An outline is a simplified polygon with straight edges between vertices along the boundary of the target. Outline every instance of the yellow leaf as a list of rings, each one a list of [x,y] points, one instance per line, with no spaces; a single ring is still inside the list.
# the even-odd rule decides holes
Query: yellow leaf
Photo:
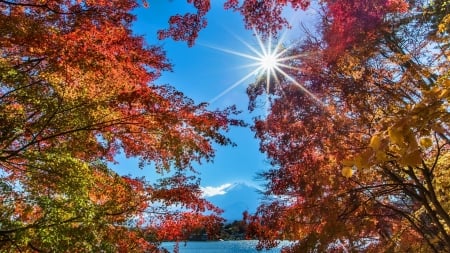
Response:
[[[365,169],[370,168],[371,164],[371,161],[374,155],[375,155],[373,150],[369,149],[368,149],[356,156],[354,160],[354,164],[357,168],[361,169]]]
[[[388,130],[388,134],[390,139],[392,143],[400,145],[404,144],[403,143],[403,139],[402,130],[401,128],[391,127]]]
[[[421,164],[422,160],[421,154],[420,150],[416,150],[414,151],[406,154],[401,158],[399,162],[404,165],[415,166]]]
[[[418,144],[416,139],[412,131],[409,130],[404,133],[404,139],[408,146],[409,151],[410,150],[414,150],[418,149]]]
[[[438,32],[440,33],[444,33],[448,27],[449,23],[450,25],[450,14],[447,14],[442,20],[440,24],[438,26]]]
[[[442,99],[443,98],[447,98],[449,96],[450,92],[450,90],[448,89],[444,89],[446,88],[442,89],[439,95],[438,94],[438,98]]]
[[[372,136],[372,137],[370,141],[369,146],[370,147],[374,149],[374,150],[378,150],[380,148],[381,140],[380,136],[379,135],[376,135]]]
[[[385,152],[383,151],[377,151],[376,154],[376,160],[379,162],[384,162],[388,160],[388,158]]]
[[[420,146],[423,148],[427,148],[431,147],[433,143],[432,144],[432,139],[428,137],[424,137],[420,139]]]
[[[344,177],[348,178],[352,177],[352,176],[354,172],[352,168],[350,167],[344,167],[341,172]]]

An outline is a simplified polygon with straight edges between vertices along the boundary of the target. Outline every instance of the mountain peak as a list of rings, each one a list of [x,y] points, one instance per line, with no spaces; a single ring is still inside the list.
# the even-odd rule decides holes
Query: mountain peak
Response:
[[[220,208],[224,210],[223,217],[229,222],[236,220],[242,220],[242,212],[247,211],[250,213],[254,213],[261,200],[262,196],[259,192],[258,187],[245,182],[236,182],[222,185],[218,187],[202,187],[205,197],[211,202]],[[207,188],[209,196],[204,192]],[[217,190],[215,196],[211,193]]]

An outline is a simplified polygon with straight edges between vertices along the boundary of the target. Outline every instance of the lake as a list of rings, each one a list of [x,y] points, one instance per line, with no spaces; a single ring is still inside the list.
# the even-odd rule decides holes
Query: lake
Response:
[[[276,253],[280,252],[282,246],[288,245],[288,242],[283,242],[276,248],[269,250],[257,251],[255,248],[257,241],[255,240],[242,240],[238,241],[217,241],[195,242],[191,241],[186,243],[181,242],[179,245],[180,253],[236,253],[259,253],[257,252],[266,253]],[[174,244],[170,242],[166,242],[161,245],[171,252],[173,252]]]

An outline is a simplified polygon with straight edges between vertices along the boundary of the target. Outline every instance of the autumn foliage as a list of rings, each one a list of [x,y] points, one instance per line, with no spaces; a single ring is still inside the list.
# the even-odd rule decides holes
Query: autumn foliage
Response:
[[[269,248],[275,246],[280,238],[295,242],[284,252],[450,252],[449,153],[449,97],[450,79],[449,64],[450,2],[445,0],[431,1],[384,0],[366,1],[329,0],[316,2],[271,0],[225,1],[225,8],[241,12],[247,28],[253,29],[263,37],[272,36],[289,24],[282,14],[283,8],[306,9],[313,5],[319,10],[319,25],[315,31],[308,31],[300,43],[288,46],[285,72],[292,78],[285,78],[279,73],[278,83],[266,85],[265,78],[260,78],[248,88],[251,109],[255,108],[257,98],[265,93],[269,96],[270,110],[267,116],[256,118],[254,128],[262,150],[271,161],[271,168],[260,174],[261,178],[266,180],[266,194],[269,198],[254,215],[246,215],[250,237],[257,236],[260,241],[259,248]],[[299,88],[298,83],[313,94],[315,98]]]
[[[448,196],[449,174],[449,56],[449,1],[436,1],[431,4],[427,1],[320,1],[322,12],[320,26],[300,43],[291,47],[286,54],[305,56],[294,58],[287,63],[291,68],[283,70],[318,98],[319,102],[306,93],[289,79],[281,77],[276,89],[267,90],[263,77],[247,89],[252,100],[264,93],[270,94],[270,110],[267,116],[255,119],[254,129],[261,144],[261,149],[270,158],[272,167],[260,175],[266,182],[266,193],[271,201],[260,206],[256,214],[246,216],[251,234],[260,238],[259,248],[271,248],[280,239],[291,239],[295,243],[284,252],[448,252],[450,248],[450,208]]]
[[[201,227],[213,232],[220,221],[218,209],[202,199],[198,181],[192,162],[211,160],[214,154],[212,142],[227,146],[231,142],[222,134],[231,126],[242,123],[229,117],[236,111],[232,108],[221,111],[208,111],[205,104],[196,104],[170,86],[157,86],[152,83],[163,72],[171,68],[161,47],[147,46],[142,37],[133,35],[130,26],[135,17],[130,13],[139,3],[129,0],[87,1],[0,1],[0,178],[0,252],[150,252],[163,240],[184,240],[189,231]],[[139,159],[142,167],[149,165],[167,176],[154,185],[144,179],[121,176],[107,167],[120,154]]]
[[[31,1],[0,1],[0,178],[0,250],[8,252],[146,252],[155,250],[160,240],[183,240],[190,232],[205,228],[212,232],[217,231],[220,211],[202,198],[192,162],[212,159],[214,152],[210,143],[230,144],[222,131],[241,122],[230,119],[233,107],[222,111],[208,111],[205,104],[196,104],[171,87],[153,85],[154,79],[170,67],[161,48],[146,45],[142,38],[131,34],[130,26],[135,17],[130,13],[139,3],[131,0],[89,1]],[[286,54],[292,56],[285,71],[292,79],[279,76],[276,84],[268,91],[263,77],[248,88],[252,108],[261,94],[269,95],[270,109],[267,116],[255,119],[254,129],[262,150],[271,161],[271,167],[259,175],[266,180],[267,202],[261,205],[255,214],[245,215],[250,235],[260,239],[259,248],[272,248],[280,238],[294,242],[285,252],[450,252],[449,147],[449,64],[450,2],[446,0],[428,1],[388,0],[328,0],[312,2],[305,0],[226,0],[223,7],[240,13],[246,26],[267,37],[290,25],[283,16],[283,8],[305,10],[314,6],[320,11],[320,25],[297,45],[286,45]],[[187,0],[198,11],[172,16],[168,28],[160,30],[159,37],[186,41],[192,47],[201,29],[207,26],[206,16],[210,8],[210,0]],[[142,167],[149,164],[169,176],[151,185],[143,179],[118,175],[107,166],[120,153],[140,159]],[[291,80],[295,80],[318,98],[313,98]]]

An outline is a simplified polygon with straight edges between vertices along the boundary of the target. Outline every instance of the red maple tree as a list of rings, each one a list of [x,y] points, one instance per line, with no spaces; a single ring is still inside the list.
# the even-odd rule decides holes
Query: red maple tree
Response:
[[[449,219],[450,207],[444,193],[448,183],[448,168],[449,122],[448,107],[449,93],[448,34],[443,25],[448,23],[443,12],[448,11],[448,6],[442,2],[431,5],[418,1],[323,1],[323,20],[317,34],[304,39],[299,45],[292,46],[287,56],[308,55],[285,63],[291,67],[284,70],[291,78],[279,77],[280,83],[267,91],[264,77],[248,88],[250,98],[255,99],[264,92],[272,97],[268,117],[256,118],[254,127],[262,150],[271,159],[271,168],[260,175],[266,182],[266,193],[270,201],[260,206],[256,214],[244,217],[249,224],[250,234],[260,239],[259,248],[270,248],[277,244],[277,240],[286,239],[295,242],[284,252],[340,252],[353,251],[376,252],[444,252],[450,249]],[[314,98],[299,88],[298,83],[318,98]]]
[[[187,238],[190,230],[205,226],[212,233],[220,221],[220,210],[203,199],[192,163],[212,159],[214,152],[211,143],[226,145],[232,143],[223,133],[231,125],[242,125],[241,121],[230,118],[236,111],[232,107],[219,111],[209,111],[204,104],[197,104],[172,87],[152,84],[162,72],[171,68],[165,57],[165,52],[159,47],[146,45],[143,38],[132,34],[130,26],[135,17],[131,12],[139,3],[130,0],[96,1],[0,1],[0,53],[0,189],[0,249],[7,251],[34,252],[147,252],[155,249],[161,240],[182,240]],[[107,167],[119,153],[138,158],[142,166],[149,165],[167,177],[152,185],[144,179],[121,176]]]

